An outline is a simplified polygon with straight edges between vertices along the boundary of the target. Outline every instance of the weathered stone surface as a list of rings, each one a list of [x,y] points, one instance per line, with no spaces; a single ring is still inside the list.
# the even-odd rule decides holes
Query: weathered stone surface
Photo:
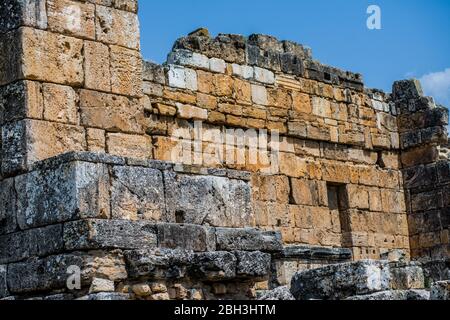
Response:
[[[346,300],[374,301],[392,301],[415,300],[430,300],[430,293],[425,290],[392,290],[390,291],[384,291],[371,294],[367,295],[363,295],[355,296],[345,299]]]
[[[446,281],[442,281],[434,283],[431,288],[431,293],[430,300],[450,300],[450,281],[448,280]]]
[[[98,278],[94,278],[89,289],[89,293],[91,294],[100,293],[105,292],[103,293],[110,292],[114,292],[115,288],[114,281],[106,279]]]
[[[45,29],[47,26],[47,17],[45,8],[46,0],[26,0],[22,1],[12,0],[5,0],[0,3],[0,33],[15,29],[21,26],[27,26]]]
[[[86,220],[66,223],[64,226],[64,240],[65,248],[70,251],[79,250],[108,249],[114,248],[127,249],[139,249],[156,247],[157,243],[156,228],[152,224],[142,221],[108,220],[100,220],[90,219]]]
[[[97,277],[114,281],[122,280],[127,278],[123,257],[120,252],[112,252],[108,253],[98,252],[94,252],[90,254],[68,254],[52,256],[46,258],[29,260],[25,262],[15,263],[8,265],[8,286],[11,293],[22,293],[40,291],[44,291],[52,289],[62,289],[66,287],[67,281],[71,273],[68,273],[69,267],[74,266],[80,268],[81,274],[81,282],[82,286],[89,286],[93,278]]]
[[[186,275],[188,266],[192,263],[194,255],[192,251],[164,249],[155,249],[153,250],[145,250],[125,251],[124,253],[126,261],[128,274],[131,279],[142,277],[148,277],[152,279],[159,279],[163,280],[170,279],[177,279],[182,278]]]
[[[130,300],[130,296],[129,294],[108,292],[103,292],[101,293],[91,294],[80,298],[76,300],[101,301],[121,301]]]
[[[142,59],[139,52],[117,46],[111,46],[110,49],[111,58],[110,62],[111,80],[111,88],[113,93],[131,96],[142,96]]]
[[[17,222],[17,218],[15,213],[16,197],[16,192],[14,186],[14,179],[11,178],[0,181],[0,235],[16,231],[18,227]]]
[[[16,212],[19,225],[23,229],[38,227],[65,221],[91,217],[108,217],[110,213],[109,192],[109,174],[106,166],[102,164],[72,162],[50,170],[36,171],[16,177],[16,187],[24,192],[17,194],[17,203]]]
[[[152,143],[151,138],[147,136],[117,133],[107,133],[106,140],[107,149],[110,154],[125,157],[140,159],[150,159],[152,152]]]
[[[371,261],[367,260],[353,263],[348,263],[328,266],[317,269],[297,273],[293,278],[291,284],[291,291],[297,300],[320,299],[329,299],[333,300],[338,299],[343,299],[351,296],[358,295],[368,294],[389,289],[389,282],[390,276],[388,264],[384,262]]]
[[[252,218],[250,187],[246,182],[230,179],[224,177],[202,176],[191,176],[187,175],[170,173],[166,172],[164,175],[164,183],[167,200],[167,206],[168,216],[173,217],[177,214],[181,217],[183,223],[202,224],[220,227],[230,227],[248,225]],[[197,197],[200,193],[203,197]]]
[[[264,232],[253,229],[246,229],[216,228],[217,250],[232,251],[236,250],[249,251],[260,251],[273,252],[282,251],[283,246],[280,232],[270,232],[272,231]]]
[[[284,286],[274,289],[269,291],[261,296],[258,300],[265,301],[290,301],[295,300],[288,287]]]
[[[145,81],[155,82],[161,84],[165,84],[166,82],[165,71],[163,66],[154,63],[149,61],[143,61],[143,69],[142,74],[144,82]]]
[[[92,41],[84,41],[84,59],[85,81],[84,86],[88,89],[104,91],[109,92],[111,89],[110,58],[110,54],[109,47],[101,43],[96,42]]]
[[[127,167],[117,166],[112,168],[111,185],[111,206],[112,217],[116,219],[138,220],[159,221],[167,221],[166,214],[166,205],[164,191],[164,185],[162,173],[158,170],[140,167]]]
[[[424,273],[421,265],[413,263],[407,264],[400,262],[395,263],[391,263],[390,267],[391,277],[391,288],[394,290],[398,290],[421,289],[425,287]]]
[[[195,255],[192,263],[191,272],[194,277],[208,281],[220,281],[232,279],[236,277],[237,257],[231,253],[218,251],[214,252],[200,253]]]
[[[267,278],[270,272],[271,260],[270,254],[263,253],[258,251],[251,252],[241,251],[234,252],[237,259],[236,275],[239,277],[250,278],[255,280],[259,279],[263,279]]]
[[[8,263],[21,261],[28,258],[36,256],[45,256],[58,253],[64,250],[64,245],[62,237],[62,225],[54,225],[52,226],[13,233],[6,235],[0,237],[0,264],[4,264]]]
[[[23,77],[29,79],[78,86],[82,85],[84,77],[83,66],[83,57],[82,53],[83,45],[83,41],[78,39],[30,28],[23,28],[20,32],[23,50],[22,57],[23,63],[21,67]]]
[[[191,250],[195,252],[212,251],[216,251],[216,242],[214,230],[213,228],[195,225],[183,224],[167,224],[163,223],[156,226],[158,233],[158,246],[162,248],[175,249]]]
[[[0,299],[1,299],[8,296],[9,294],[7,284],[7,266],[2,266],[4,265],[0,266]]]
[[[43,114],[44,119],[52,121],[76,125],[78,124],[78,106],[77,108],[78,97],[74,89],[68,86],[64,86],[51,84],[42,84],[43,100],[43,105],[44,109]]]

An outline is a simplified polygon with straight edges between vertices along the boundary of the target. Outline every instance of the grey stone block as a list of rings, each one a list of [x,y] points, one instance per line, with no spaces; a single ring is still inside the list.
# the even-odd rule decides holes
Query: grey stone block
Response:
[[[18,294],[61,289],[67,288],[67,282],[72,274],[70,268],[78,267],[80,271],[81,286],[89,286],[95,276],[115,281],[126,279],[127,275],[125,268],[125,263],[122,254],[117,251],[105,253],[101,252],[93,252],[89,254],[82,253],[64,254],[52,256],[40,259],[31,259],[23,262],[8,264],[8,276],[7,280],[9,291]]]
[[[395,263],[391,263],[389,267],[390,267],[391,279],[391,288],[395,290],[421,289],[425,287],[425,283],[424,274],[423,270],[420,264],[412,262],[410,263],[404,263],[399,262]]]
[[[106,165],[83,162],[71,162],[50,170],[35,171],[16,177],[16,190],[20,190],[17,201],[17,219],[21,229],[26,229],[73,220],[85,218],[108,217],[110,213],[109,188],[109,173]]]
[[[236,250],[243,251],[263,251],[272,252],[281,251],[283,247],[281,235],[279,232],[271,231],[263,232],[256,229],[249,228],[245,229],[217,228],[216,231],[217,250],[232,251]]]
[[[321,268],[300,272],[295,275],[291,282],[291,291],[297,300],[319,299],[332,300],[338,300],[357,295],[364,295],[376,292],[390,290],[390,276],[389,267],[387,262],[366,260],[357,262],[326,266]]]
[[[116,166],[111,169],[111,209],[113,218],[122,219],[131,219],[135,220],[140,219],[154,221],[167,221],[166,212],[166,206],[164,192],[164,184],[162,174],[159,170],[149,168],[137,167]]]
[[[450,300],[450,280],[445,280],[447,281],[440,281],[433,284],[431,288],[431,293],[430,300]]]
[[[157,242],[156,229],[154,225],[144,221],[109,220],[91,219],[87,220],[66,223],[64,226],[64,242],[67,250],[85,250],[113,248],[128,249],[139,249],[157,247]]]
[[[14,179],[11,178],[0,181],[0,235],[3,234],[15,232],[18,228],[15,209],[16,201],[16,191],[14,185]]]
[[[45,256],[58,253],[64,250],[64,245],[62,237],[62,225],[53,225],[47,227],[23,231],[6,235],[0,237],[0,263],[7,263],[16,262],[35,256]]]
[[[0,33],[15,29],[21,26],[29,26],[43,29],[47,27],[47,17],[45,7],[45,0],[3,0],[0,4]]]
[[[270,272],[271,260],[271,255],[257,251],[251,252],[239,251],[234,253],[237,259],[236,275],[239,277],[248,278],[255,280],[260,280],[262,281],[267,278]]]
[[[195,255],[191,269],[191,276],[200,279],[204,281],[218,281],[229,280],[236,277],[237,257],[231,253],[227,252],[208,252],[206,253],[200,253]]]
[[[153,279],[177,279],[185,277],[187,272],[187,267],[192,263],[194,255],[193,252],[184,250],[158,249],[152,250],[139,250],[125,251],[124,254],[126,262],[128,274],[131,279],[142,277],[147,277]]]
[[[265,301],[290,301],[295,300],[288,287],[284,286],[282,286],[264,293],[258,300]]]
[[[2,176],[10,175],[26,170],[27,166],[27,161],[26,154],[27,154],[25,137],[26,133],[26,121],[19,121],[16,122],[5,124],[1,127],[1,138],[2,144],[1,155],[2,159],[1,166],[1,170]]]
[[[80,300],[99,301],[121,301],[130,300],[130,296],[129,294],[110,292],[102,292],[104,293],[100,293],[88,295],[75,300]]]
[[[252,221],[253,215],[251,204],[251,189],[248,183],[238,180],[231,180],[225,177],[205,176],[193,176],[169,172],[165,172],[164,177],[164,182],[166,193],[168,214],[174,222],[176,216],[180,217],[177,221],[191,224],[208,225],[216,227],[229,227],[245,225]]]
[[[7,297],[9,294],[7,284],[7,267],[3,265],[1,266],[0,267],[0,299]]]
[[[178,224],[163,224],[165,223],[156,225],[158,232],[158,246],[162,248],[191,250],[195,252],[216,251],[215,233],[213,228],[196,225]]]
[[[157,82],[155,83],[165,84],[166,80],[165,79],[165,73],[163,65],[159,65],[149,61],[143,61],[143,80],[146,81]]]
[[[425,290],[392,290],[388,291],[384,291],[371,294],[367,295],[362,295],[350,297],[344,300],[365,301],[391,301],[422,300],[429,300],[430,296],[429,292]]]

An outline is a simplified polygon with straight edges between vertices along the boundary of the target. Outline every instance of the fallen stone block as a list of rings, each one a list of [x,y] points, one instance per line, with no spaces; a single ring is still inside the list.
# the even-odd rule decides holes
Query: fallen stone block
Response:
[[[232,279],[236,277],[237,257],[231,253],[227,252],[208,252],[206,253],[200,253],[195,255],[192,266],[190,270],[193,277],[207,281],[219,281]]]
[[[371,301],[394,301],[417,300],[429,300],[430,296],[429,292],[425,290],[390,290],[388,291],[384,291],[371,294],[367,295],[362,295],[350,297],[344,300],[350,300]]]
[[[94,278],[92,282],[89,291],[90,295],[91,294],[106,292],[114,292],[115,288],[114,281],[108,280],[109,279]]]
[[[66,249],[71,251],[78,250],[87,250],[112,248],[127,249],[139,249],[157,247],[157,242],[156,229],[154,225],[148,222],[144,221],[110,220],[91,219],[66,223],[64,226],[64,242]]]
[[[447,281],[440,281],[433,284],[431,288],[431,293],[430,300],[450,300],[450,280],[445,280]]]
[[[296,273],[291,282],[291,291],[297,300],[321,299],[324,300],[339,300],[352,296],[369,294],[390,289],[390,275],[388,262],[365,260],[359,262],[331,265],[316,269]]]
[[[242,251],[234,252],[237,259],[237,263],[236,274],[238,277],[255,279],[253,280],[257,281],[261,281],[265,280],[268,276],[270,272],[271,262],[271,258],[270,254],[263,253],[258,251],[250,252]]]
[[[389,265],[391,276],[391,288],[394,290],[402,290],[417,289],[421,289],[425,287],[425,282],[423,270],[420,264],[415,262],[407,263],[403,263],[400,262],[396,263],[392,263]]]
[[[79,300],[100,301],[119,301],[130,300],[130,296],[129,294],[110,292],[104,292],[102,293],[91,294],[77,299],[75,300]]]
[[[213,228],[196,225],[182,224],[167,224],[163,223],[156,226],[158,234],[158,246],[162,248],[175,249],[191,250],[195,252],[214,251],[216,250],[216,244],[214,230]]]
[[[287,286],[282,286],[264,293],[258,300],[265,301],[291,301],[296,299],[294,297]]]
[[[243,251],[262,251],[271,252],[282,251],[283,246],[280,232],[271,232],[273,231],[264,232],[250,228],[242,229],[216,228],[217,250],[232,251],[236,250]]]

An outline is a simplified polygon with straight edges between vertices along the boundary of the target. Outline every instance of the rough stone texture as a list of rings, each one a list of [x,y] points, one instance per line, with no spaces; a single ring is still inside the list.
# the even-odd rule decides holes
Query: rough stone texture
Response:
[[[89,291],[90,294],[113,292],[115,291],[115,288],[114,281],[98,278],[94,278],[91,284]]]
[[[448,280],[446,281],[442,281],[434,283],[431,289],[431,293],[430,300],[450,300],[450,281]]]
[[[258,300],[265,301],[290,301],[295,300],[288,287],[282,286],[284,287],[279,287],[268,292],[262,295]]]
[[[291,287],[291,291],[297,300],[322,299],[342,299],[350,296],[368,294],[390,289],[390,275],[387,263],[371,261],[362,261],[358,262],[339,265],[333,265],[317,269],[297,273],[292,280]]]
[[[15,181],[15,187],[23,192],[17,194],[16,214],[19,225],[22,229],[26,229],[81,218],[109,217],[110,213],[109,192],[109,177],[107,167],[102,164],[72,162],[61,166],[53,170],[36,171],[17,177]]]
[[[191,250],[195,252],[212,251],[216,251],[216,236],[212,228],[195,225],[189,225],[185,224],[181,225],[177,224],[160,224],[157,226],[158,232],[158,243],[161,248]]]
[[[218,252],[214,252],[200,253],[194,256],[192,268],[194,274],[198,277],[208,281],[217,281],[228,280],[232,279],[236,277],[237,257],[231,253],[230,252]]]
[[[3,265],[1,266],[0,267],[0,299],[8,296],[9,294],[7,284],[7,273],[6,275],[7,267]]]
[[[348,298],[345,300],[366,301],[384,301],[388,300],[391,301],[416,300],[414,301],[421,300],[430,300],[430,293],[425,290],[410,290],[404,291],[398,290],[400,291],[388,291],[378,292],[373,294],[367,295],[356,296]]]
[[[156,228],[151,224],[147,222],[119,220],[91,220],[86,220],[66,223],[64,226],[64,245],[67,250],[89,250],[118,248],[123,249],[135,249],[156,247],[157,243]]]
[[[238,250],[261,251],[273,252],[281,250],[283,246],[281,240],[281,234],[276,232],[266,232],[262,233],[255,229],[231,229],[217,228],[216,231],[218,250]]]
[[[271,257],[269,254],[263,253],[257,251],[251,252],[240,251],[235,253],[237,260],[237,267],[236,272],[237,276],[242,277],[248,277],[255,280],[259,278],[265,279],[269,273],[270,269]]]

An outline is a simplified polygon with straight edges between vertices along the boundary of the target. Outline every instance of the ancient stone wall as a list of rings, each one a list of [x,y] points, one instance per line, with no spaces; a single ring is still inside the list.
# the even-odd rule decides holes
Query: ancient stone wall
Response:
[[[244,230],[263,232],[279,232],[284,246],[271,256],[271,272],[261,276],[249,277],[248,288],[261,281],[260,288],[287,284],[296,271],[344,261],[386,257],[400,249],[408,257],[433,259],[448,255],[448,160],[438,162],[440,146],[447,143],[448,112],[422,93],[417,81],[399,81],[394,84],[392,94],[365,88],[361,75],[327,66],[314,60],[310,49],[298,44],[262,35],[241,36],[222,34],[212,38],[204,28],[177,40],[164,65],[143,61],[140,54],[139,26],[136,0],[5,0],[0,3],[0,99],[1,151],[0,227],[1,243],[14,243],[0,250],[0,264],[20,263],[28,259],[106,248],[70,246],[61,230],[71,221],[87,224],[93,219],[105,219],[107,234],[115,234],[118,221],[126,221],[136,228],[142,224],[171,224]],[[27,247],[24,242],[38,235],[56,240],[52,248]],[[239,248],[218,249],[221,254],[242,250],[258,255],[264,249],[250,245]],[[107,249],[126,250],[135,238],[118,238],[120,245],[106,245]],[[50,294],[53,285],[35,284],[32,289],[21,290],[23,283],[13,293],[24,294],[44,286]],[[139,284],[112,277],[116,284],[128,285]],[[197,286],[188,276],[183,285]],[[48,226],[59,228],[54,236]],[[48,158],[52,165],[43,173]],[[231,292],[218,286],[222,295]],[[230,282],[240,276],[220,279]],[[124,269],[132,273],[133,264]],[[158,241],[152,248],[161,247]]]

